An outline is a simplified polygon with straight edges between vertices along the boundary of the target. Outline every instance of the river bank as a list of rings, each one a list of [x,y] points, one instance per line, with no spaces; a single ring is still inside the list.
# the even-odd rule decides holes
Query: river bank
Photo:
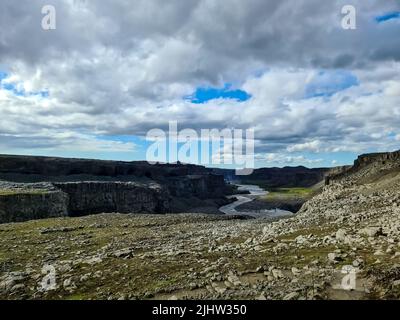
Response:
[[[260,198],[267,196],[268,192],[260,187],[255,185],[238,185],[238,191],[241,193],[231,197],[236,199],[236,201],[232,203],[222,207],[218,210],[227,215],[243,215],[250,216],[256,218],[277,218],[281,217],[290,216],[294,214],[288,210],[283,209],[279,205],[274,207],[269,205],[269,207],[260,205]],[[248,194],[244,193],[248,192]]]
[[[256,197],[253,201],[241,204],[237,207],[237,210],[246,212],[247,211],[258,212],[264,210],[271,210],[278,209],[292,212],[293,213],[297,213],[305,203],[319,192],[319,188],[307,188],[298,187],[294,188],[274,188],[270,189],[263,195]]]

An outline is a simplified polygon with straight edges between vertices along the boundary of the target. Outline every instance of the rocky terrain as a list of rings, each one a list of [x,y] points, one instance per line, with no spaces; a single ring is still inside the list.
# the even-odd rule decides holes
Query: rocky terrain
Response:
[[[164,215],[103,214],[72,218],[68,217],[0,225],[0,297],[6,299],[227,299],[400,299],[400,161],[390,153],[385,155],[358,162],[345,174],[331,178],[321,192],[306,203],[296,216],[275,221],[268,219],[248,219],[238,216],[180,214]]]

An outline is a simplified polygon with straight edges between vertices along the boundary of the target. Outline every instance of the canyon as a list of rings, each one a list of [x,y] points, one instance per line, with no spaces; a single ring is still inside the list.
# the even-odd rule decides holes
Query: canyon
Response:
[[[0,299],[95,299],[118,300],[143,299],[169,300],[182,299],[257,299],[261,300],[376,299],[400,299],[400,169],[399,152],[361,155],[353,165],[328,171],[320,185],[320,190],[304,203],[297,214],[283,217],[262,216],[255,218],[244,215],[183,212],[179,214],[100,213],[82,216],[59,216],[17,223],[4,223],[0,225]],[[169,197],[185,197],[201,190],[195,198],[202,201],[204,183],[191,184],[189,179],[174,175],[177,181],[169,191]],[[64,191],[80,193],[80,188],[89,195],[92,185],[64,181]],[[49,265],[56,271],[54,288],[43,286],[44,268]],[[59,182],[43,183],[42,190],[58,193]],[[220,175],[207,182],[213,187],[221,179]],[[37,197],[39,182],[35,182],[32,193]],[[104,189],[109,193],[109,182],[105,182]],[[187,191],[187,185],[192,185],[194,189]],[[72,205],[81,198],[77,195]],[[140,188],[134,182],[131,188]],[[29,189],[29,184],[24,184],[24,189]],[[178,168],[186,173],[188,169]]]
[[[25,221],[34,219],[83,215],[114,212],[123,213],[159,214],[189,212],[222,214],[218,208],[235,200],[226,197],[235,193],[235,186],[229,182],[261,183],[263,187],[310,186],[322,181],[328,169],[310,169],[303,167],[267,168],[257,169],[249,176],[236,176],[235,170],[207,168],[203,166],[183,164],[150,164],[143,161],[129,162],[30,156],[0,155],[0,223]],[[274,202],[274,207],[292,208],[299,209],[290,205]]]
[[[230,194],[233,189],[226,185],[223,176],[212,173],[209,169],[200,166],[179,164],[173,165],[151,165],[144,162],[123,162],[77,159],[19,156],[8,156],[2,155],[0,159],[0,223],[9,222],[17,222],[41,218],[72,216],[79,216],[91,214],[116,212],[121,213],[141,213],[164,214],[170,212],[185,212],[189,210],[199,210],[217,212],[219,206],[229,203],[225,195]]]

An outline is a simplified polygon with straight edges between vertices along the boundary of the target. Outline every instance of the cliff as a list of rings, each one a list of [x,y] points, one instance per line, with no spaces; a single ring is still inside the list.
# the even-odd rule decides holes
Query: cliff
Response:
[[[373,181],[393,172],[396,172],[400,170],[400,151],[393,152],[365,154],[359,156],[354,162],[353,166],[341,167],[341,170],[332,172],[326,176],[325,183],[327,185],[334,183],[346,182],[347,183],[359,183],[361,184]]]
[[[225,196],[230,191],[225,184],[223,176],[212,174],[211,170],[202,166],[177,164],[160,164],[152,165],[142,161],[136,162],[108,161],[85,159],[75,159],[48,157],[0,155],[0,181],[0,202],[0,223],[4,222],[21,221],[42,218],[68,216],[77,216],[107,212],[132,213],[147,213],[160,214],[172,212],[187,212],[195,208],[206,207],[216,211],[219,205],[225,204],[227,200]]]
[[[152,213],[161,214],[169,211],[169,197],[168,190],[155,183],[146,185],[130,182],[72,182],[70,183],[54,183],[55,186],[68,196],[68,200],[67,211],[69,216],[80,216],[84,215],[108,212],[129,213]]]
[[[36,219],[54,217],[62,217],[68,215],[67,207],[68,203],[68,196],[60,190],[59,190],[48,184],[29,184],[25,185],[0,182],[0,223],[13,222],[18,222]]]
[[[261,184],[265,187],[269,188],[282,187],[292,188],[293,187],[310,187],[324,180],[325,174],[331,169],[325,168],[314,168],[312,169],[301,166],[297,167],[271,168],[264,168],[256,169],[251,175],[242,177],[240,181],[250,184]]]
[[[0,155],[0,180],[28,183],[48,181],[55,182],[88,181],[130,181],[140,179],[147,179],[156,180],[168,177],[175,177],[198,174],[207,174],[211,171],[203,166],[176,164],[159,164],[151,165],[144,161],[135,161],[131,162],[88,159],[61,158],[53,157]]]

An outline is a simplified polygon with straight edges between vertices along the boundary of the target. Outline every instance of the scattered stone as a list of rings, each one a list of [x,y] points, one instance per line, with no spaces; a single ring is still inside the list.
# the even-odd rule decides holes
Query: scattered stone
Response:
[[[342,259],[340,255],[338,253],[334,252],[335,253],[329,253],[328,256],[328,260],[332,263],[337,263],[341,261],[342,261]]]
[[[113,255],[118,258],[125,258],[125,259],[133,257],[133,251],[131,249],[127,248],[126,249],[122,249],[114,252]]]
[[[356,267],[360,268],[364,263],[364,261],[362,259],[358,258],[356,259],[352,262],[352,264],[355,268]]]
[[[369,237],[376,237],[382,235],[383,235],[382,228],[383,227],[371,226],[370,227],[362,228],[364,229],[360,230],[360,233]]]
[[[399,287],[400,285],[400,280],[395,280],[392,285],[394,287]]]
[[[297,292],[292,292],[283,297],[283,300],[295,300],[299,297],[299,293]]]
[[[340,229],[336,232],[335,237],[338,241],[343,241],[343,242],[347,240],[347,233],[344,229]]]
[[[281,270],[277,269],[273,269],[272,272],[272,274],[275,279],[279,279],[284,278],[284,276]]]

